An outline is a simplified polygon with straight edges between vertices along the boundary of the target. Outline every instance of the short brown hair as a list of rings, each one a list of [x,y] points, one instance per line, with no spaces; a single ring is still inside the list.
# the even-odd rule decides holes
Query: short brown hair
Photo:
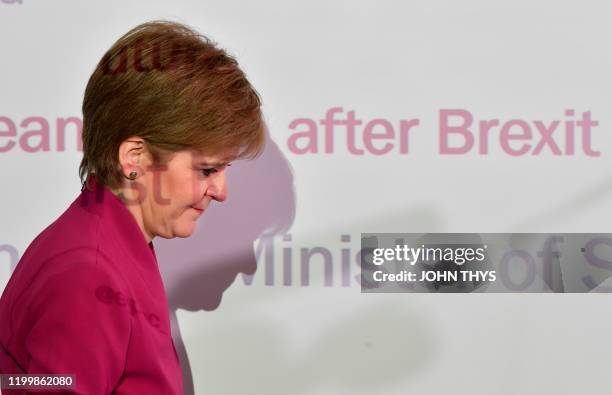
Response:
[[[253,158],[261,153],[265,139],[260,97],[234,59],[207,37],[180,23],[162,20],[155,20],[136,26],[115,42],[102,58],[88,81],[83,100],[83,156],[79,169],[79,175],[83,183],[92,172],[100,184],[115,188],[122,184],[118,160],[118,150],[121,143],[131,136],[138,136],[144,139],[155,160],[164,161],[167,154],[186,149],[194,149],[209,154],[230,149],[238,151],[238,158]]]

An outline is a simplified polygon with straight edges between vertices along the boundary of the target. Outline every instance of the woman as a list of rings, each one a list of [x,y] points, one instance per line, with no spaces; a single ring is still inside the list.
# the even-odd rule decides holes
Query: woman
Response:
[[[154,21],[137,26],[118,40],[99,62],[88,83],[83,101],[83,157],[80,167],[81,193],[61,216],[34,239],[23,255],[0,299],[0,372],[4,374],[74,374],[75,384],[69,394],[183,394],[181,370],[170,332],[167,301],[152,242],[157,235],[164,238],[187,237],[193,233],[196,222],[213,200],[221,202],[228,198],[225,172],[231,160],[256,157],[261,151],[265,140],[259,97],[233,58],[206,38],[181,24],[165,21]]]

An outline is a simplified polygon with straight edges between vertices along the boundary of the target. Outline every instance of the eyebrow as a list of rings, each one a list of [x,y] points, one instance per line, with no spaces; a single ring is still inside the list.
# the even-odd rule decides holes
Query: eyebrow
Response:
[[[228,161],[224,162],[219,162],[215,163],[205,162],[200,162],[199,165],[202,166],[213,167],[217,167],[225,165],[226,165],[231,161]]]

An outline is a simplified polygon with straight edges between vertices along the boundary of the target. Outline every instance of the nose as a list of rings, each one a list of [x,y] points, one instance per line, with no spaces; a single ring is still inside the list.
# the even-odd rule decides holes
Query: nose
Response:
[[[206,194],[211,197],[215,200],[221,202],[226,200],[228,195],[226,177],[225,173],[225,169],[220,171],[209,176],[209,183]]]

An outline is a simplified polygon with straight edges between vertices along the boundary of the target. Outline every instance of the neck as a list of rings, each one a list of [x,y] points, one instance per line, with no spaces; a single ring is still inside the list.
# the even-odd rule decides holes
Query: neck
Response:
[[[155,236],[147,230],[144,224],[143,215],[143,211],[141,205],[137,204],[130,204],[130,202],[136,201],[136,198],[129,197],[125,190],[122,188],[115,189],[111,189],[111,192],[119,198],[124,204],[128,210],[132,215],[136,221],[147,243],[151,242]]]

